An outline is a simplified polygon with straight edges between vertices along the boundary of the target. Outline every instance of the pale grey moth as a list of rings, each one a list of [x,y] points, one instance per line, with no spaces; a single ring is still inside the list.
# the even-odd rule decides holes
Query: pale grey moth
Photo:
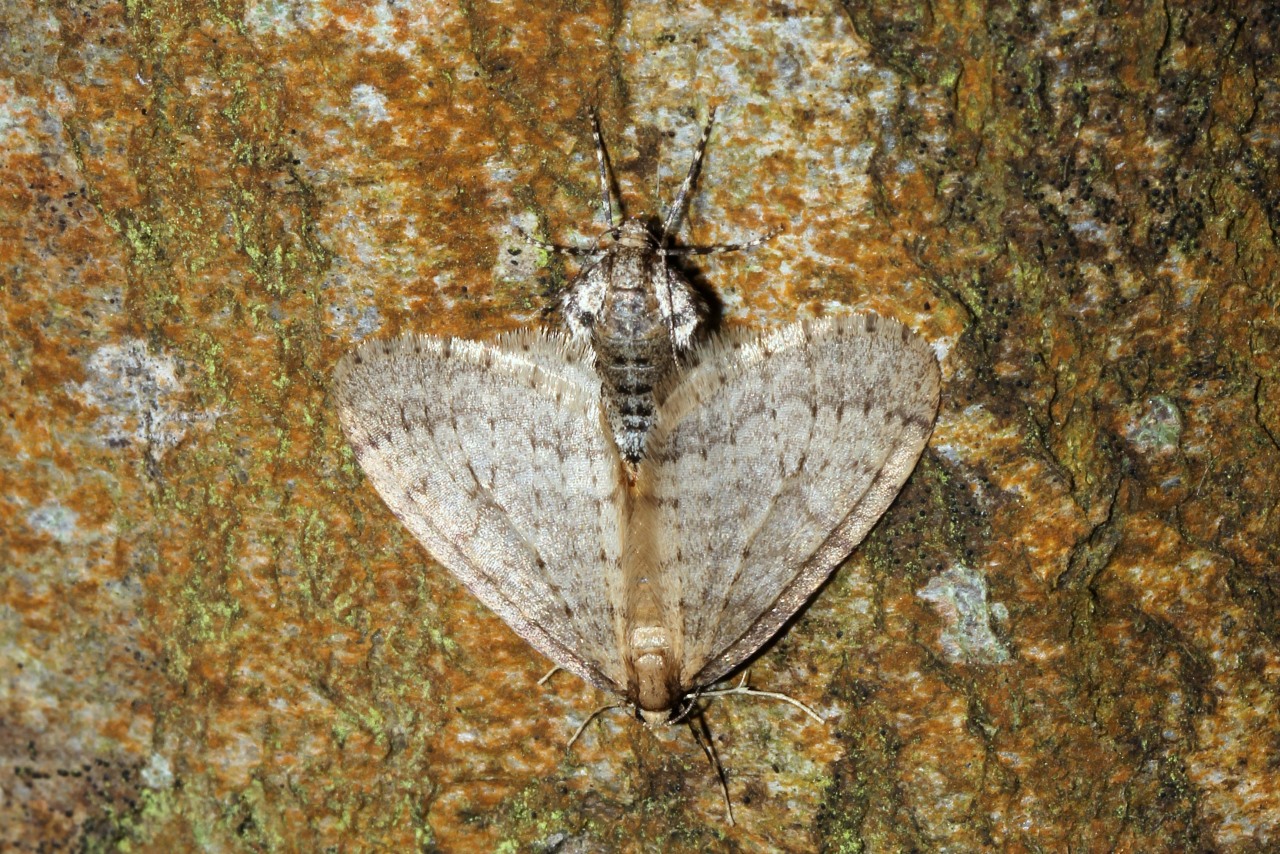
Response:
[[[549,660],[630,704],[650,724],[679,715],[682,701],[741,666],[798,610],[884,513],[916,464],[931,431],[939,399],[939,367],[931,348],[899,322],[869,314],[797,322],[769,332],[727,331],[695,344],[703,309],[665,255],[702,250],[665,246],[697,167],[697,157],[659,237],[634,218],[609,231],[618,238],[575,281],[563,306],[569,331],[528,330],[481,342],[416,334],[364,343],[340,362],[333,378],[339,419],[359,463],[388,506],[438,562]],[[612,227],[611,201],[601,153],[604,205]]]

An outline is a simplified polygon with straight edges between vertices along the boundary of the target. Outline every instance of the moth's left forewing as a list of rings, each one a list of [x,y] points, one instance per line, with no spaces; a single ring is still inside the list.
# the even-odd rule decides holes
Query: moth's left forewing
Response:
[[[618,655],[618,616],[623,510],[622,464],[600,414],[599,385],[588,350],[553,333],[516,333],[487,343],[413,335],[366,343],[340,363],[334,374],[334,395],[340,422],[366,475],[392,511],[435,558],[520,635],[561,666],[604,689],[621,693],[627,679]]]
[[[683,642],[681,681],[687,689],[711,683],[744,661],[794,614],[886,510],[915,465],[931,430],[939,395],[939,370],[931,348],[899,323],[869,314],[794,324],[762,337],[739,333],[722,336],[699,354],[699,362],[664,399],[641,480],[654,501],[655,523],[663,532],[657,562]]]

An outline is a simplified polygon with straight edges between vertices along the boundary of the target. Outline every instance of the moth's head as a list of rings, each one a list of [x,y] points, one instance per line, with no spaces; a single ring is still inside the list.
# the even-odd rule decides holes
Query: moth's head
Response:
[[[672,723],[674,718],[674,710],[669,709],[663,710],[647,710],[637,706],[635,710],[638,718],[647,726],[651,728],[657,728]]]
[[[641,249],[652,248],[656,246],[657,242],[652,232],[644,220],[636,217],[628,217],[617,228],[616,244],[623,247]]]

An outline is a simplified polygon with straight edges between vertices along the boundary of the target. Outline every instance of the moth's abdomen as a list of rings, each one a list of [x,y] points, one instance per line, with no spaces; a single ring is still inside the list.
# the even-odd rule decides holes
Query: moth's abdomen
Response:
[[[670,352],[663,349],[664,341],[659,338],[651,348],[641,348],[633,341],[615,349],[602,345],[597,352],[604,360],[597,364],[604,384],[606,409],[622,456],[631,463],[637,463],[643,455],[647,436],[654,424],[656,407],[653,391],[675,364]]]
[[[597,369],[602,379],[606,409],[621,455],[630,462],[637,463],[643,455],[647,436],[654,424],[655,406],[653,391],[676,366],[676,347],[669,324],[659,309],[652,283],[640,274],[648,258],[633,257],[642,253],[629,253],[616,259],[611,272],[613,285],[593,332],[593,342],[597,358]]]

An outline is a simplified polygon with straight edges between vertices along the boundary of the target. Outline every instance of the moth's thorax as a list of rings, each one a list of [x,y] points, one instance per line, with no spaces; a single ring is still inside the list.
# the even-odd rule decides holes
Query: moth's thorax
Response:
[[[643,718],[650,724],[665,721],[678,700],[680,694],[678,669],[669,632],[662,626],[647,625],[634,627],[629,634],[626,660],[630,683],[628,687],[628,699],[634,703]]]
[[[649,388],[673,367],[677,355],[685,346],[675,338],[662,309],[662,290],[666,289],[667,272],[661,258],[650,250],[621,247],[604,259],[610,284],[606,291],[591,336],[602,373],[612,378],[615,385],[626,394],[647,388],[639,382],[647,379]]]
[[[573,282],[563,304],[563,314],[572,335],[590,343],[595,353],[597,370],[603,382],[604,401],[614,435],[623,458],[634,464],[643,456],[646,437],[652,427],[655,408],[654,390],[678,368],[680,358],[693,344],[705,310],[703,300],[678,271],[671,267],[651,232],[640,219],[627,219],[619,228],[617,239],[596,263],[584,270]]]

